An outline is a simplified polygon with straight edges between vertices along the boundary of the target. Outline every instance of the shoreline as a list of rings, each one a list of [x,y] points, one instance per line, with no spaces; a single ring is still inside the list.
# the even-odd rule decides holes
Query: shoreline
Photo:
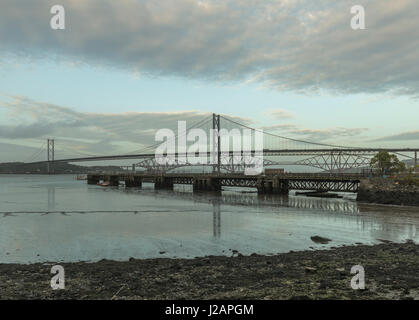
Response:
[[[372,245],[357,245],[311,251],[299,251],[266,256],[254,254],[247,256],[236,253],[233,257],[213,256],[190,259],[172,259],[168,258],[138,259],[131,258],[127,261],[102,260],[97,262],[58,263],[65,268],[66,286],[65,290],[52,290],[50,286],[52,263],[18,264],[0,264],[0,299],[155,299],[159,300],[174,299],[195,299],[199,300],[216,299],[380,299],[419,299],[419,245],[410,240],[405,243],[387,243]],[[350,272],[353,265],[362,265],[365,270],[366,290],[353,290],[349,284],[353,276]]]
[[[397,179],[384,179],[376,178],[374,179],[365,179],[361,180],[359,190],[357,194],[357,202],[363,202],[379,204],[419,207],[419,186],[418,186],[412,182],[412,184],[406,183],[406,181]]]

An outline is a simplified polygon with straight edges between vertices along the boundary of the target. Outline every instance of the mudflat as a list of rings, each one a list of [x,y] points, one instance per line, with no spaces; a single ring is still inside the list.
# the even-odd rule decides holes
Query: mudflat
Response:
[[[65,290],[52,290],[50,284],[52,276],[51,267],[56,263],[18,264],[0,264],[0,299],[7,299],[415,299],[419,299],[419,246],[411,241],[402,244],[388,243],[373,245],[355,245],[324,250],[291,252],[269,256],[253,254],[247,257],[235,252],[233,257],[212,256],[192,259],[169,259],[165,258],[122,261],[103,260],[96,262],[58,263],[65,268]],[[350,273],[353,265],[362,265],[365,271],[365,290],[354,290],[351,286],[351,280],[355,275]]]

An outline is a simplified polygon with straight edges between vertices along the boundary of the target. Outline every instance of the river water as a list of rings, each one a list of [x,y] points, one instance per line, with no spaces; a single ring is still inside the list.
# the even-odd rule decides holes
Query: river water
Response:
[[[357,204],[348,194],[345,199],[317,199],[300,196],[259,196],[251,189],[228,189],[221,194],[193,193],[191,186],[176,186],[174,191],[154,190],[153,184],[144,183],[142,188],[126,189],[122,187],[106,188],[88,185],[85,181],[76,181],[73,176],[0,175],[0,263],[11,263],[97,261],[101,259],[126,260],[130,258],[180,257],[187,258],[210,255],[232,255],[233,249],[245,255],[253,253],[268,254],[300,250],[336,247],[356,243],[371,244],[386,240],[401,242],[410,239],[419,242],[419,208]],[[309,238],[316,235],[333,239],[328,245],[316,244]]]

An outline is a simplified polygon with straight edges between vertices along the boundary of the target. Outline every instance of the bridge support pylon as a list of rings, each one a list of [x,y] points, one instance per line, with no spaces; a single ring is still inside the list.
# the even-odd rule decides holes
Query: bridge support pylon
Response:
[[[275,176],[271,179],[261,178],[259,178],[257,182],[257,186],[258,194],[275,194],[288,195],[289,191],[289,181],[286,179],[281,179],[277,176]]]
[[[218,179],[210,178],[195,178],[193,181],[193,191],[211,191],[218,192],[222,190],[220,181]]]
[[[212,160],[216,163],[213,167],[213,171],[219,173],[220,173],[221,159],[221,147],[220,126],[220,115],[213,114],[213,131],[212,144],[213,142],[212,149],[212,155],[213,159]]]
[[[94,185],[98,184],[100,180],[100,176],[96,175],[94,175],[88,174],[87,181],[88,184],[90,185]]]
[[[117,176],[108,176],[106,180],[107,181],[109,181],[111,186],[119,186],[119,177]]]
[[[289,191],[289,180],[285,179],[280,179],[278,176],[274,176],[273,181],[273,193],[276,194],[288,195]]]
[[[52,174],[54,171],[53,165],[55,156],[55,140],[53,139],[47,139],[47,172],[48,174]]]
[[[174,184],[172,179],[165,177],[161,176],[154,178],[154,188],[157,189],[166,189],[173,190],[173,188]]]
[[[139,177],[133,176],[135,177],[127,177],[125,180],[125,186],[129,188],[132,187],[142,187],[142,179]]]

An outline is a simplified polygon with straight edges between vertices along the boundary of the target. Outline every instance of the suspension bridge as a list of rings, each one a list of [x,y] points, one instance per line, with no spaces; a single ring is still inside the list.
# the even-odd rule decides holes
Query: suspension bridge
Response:
[[[219,191],[224,186],[257,188],[260,194],[286,194],[290,189],[328,191],[357,192],[362,175],[348,172],[349,169],[368,168],[372,156],[381,151],[393,153],[413,161],[416,167],[419,148],[366,148],[342,146],[302,140],[286,137],[252,127],[227,116],[213,114],[196,123],[190,124],[185,123],[182,130],[168,140],[184,141],[183,150],[178,147],[171,152],[167,151],[164,155],[172,160],[163,164],[156,155],[157,148],[163,145],[159,142],[127,154],[103,155],[84,155],[80,157],[65,157],[57,159],[55,139],[47,139],[47,160],[30,163],[46,163],[49,173],[53,171],[54,163],[63,162],[67,163],[124,160],[135,159],[135,163],[116,173],[92,173],[88,175],[88,183],[95,184],[101,180],[109,181],[111,185],[118,185],[120,181],[124,181],[126,186],[139,187],[143,181],[153,181],[156,188],[173,188],[173,184],[192,184],[195,191]],[[262,167],[304,166],[318,169],[321,174],[287,174],[283,172],[269,173],[267,169],[257,174],[245,174],[247,168],[253,166],[246,163],[245,158],[258,152],[262,154]],[[253,135],[263,135],[263,145],[261,150],[256,150],[256,142],[250,143],[252,149],[247,152],[234,150],[229,139],[227,145],[222,145],[220,134],[222,130],[231,133],[231,139],[241,130],[247,130]],[[204,153],[192,152],[195,159],[198,154],[201,161],[192,161],[185,151],[196,146],[196,141],[190,138],[189,132],[194,132],[196,137],[197,130],[210,138],[204,142],[206,148]],[[202,173],[197,173],[196,167],[202,168]],[[178,168],[184,168],[181,174]],[[190,170],[185,173],[185,168]]]
[[[342,146],[302,140],[286,137],[254,128],[225,116],[213,114],[192,125],[188,124],[184,130],[176,135],[174,139],[185,139],[187,149],[194,143],[187,140],[188,132],[194,129],[200,129],[210,137],[212,133],[210,131],[215,129],[219,132],[223,129],[229,131],[247,129],[254,133],[258,131],[263,134],[263,167],[299,166],[315,168],[324,172],[333,173],[343,172],[348,169],[368,167],[372,156],[381,151],[397,154],[405,159],[411,159],[417,166],[417,155],[419,148],[366,148]],[[63,162],[69,163],[126,160],[132,159],[139,160],[130,166],[131,170],[143,169],[149,172],[166,173],[182,167],[200,167],[205,166],[216,168],[218,172],[225,172],[236,173],[243,172],[245,168],[244,153],[238,155],[242,158],[237,159],[237,153],[231,150],[223,149],[219,140],[215,139],[204,156],[208,159],[216,153],[216,166],[205,160],[198,163],[193,163],[181,152],[167,153],[174,161],[170,164],[162,164],[157,161],[155,149],[163,143],[157,143],[126,154],[104,155],[92,155],[73,149],[67,152],[82,154],[84,156],[57,158],[55,140],[48,138],[46,150],[47,155],[46,160],[28,162],[32,164],[46,163],[51,172],[54,163]],[[40,156],[46,149],[42,148],[36,152],[36,156]],[[250,150],[251,154],[255,154],[255,150]]]

